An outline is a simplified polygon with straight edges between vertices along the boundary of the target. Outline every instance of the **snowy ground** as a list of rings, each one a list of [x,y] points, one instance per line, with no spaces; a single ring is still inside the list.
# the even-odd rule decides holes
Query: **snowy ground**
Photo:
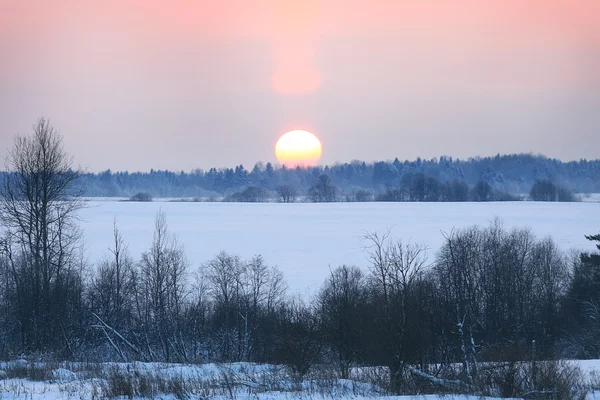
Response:
[[[584,194],[578,194],[579,198],[584,202],[593,202],[600,203],[600,193],[586,193]]]
[[[331,378],[315,380],[310,377],[301,382],[293,382],[282,366],[245,363],[192,365],[153,363],[115,363],[93,364],[64,363],[58,364],[28,364],[23,359],[0,364],[0,400],[23,399],[95,399],[99,398],[168,399],[217,399],[262,400],[307,399],[318,400],[342,398],[346,399],[443,400],[497,399],[489,397],[450,395],[384,396],[382,389],[371,383]],[[600,364],[600,359],[582,362],[576,360],[585,375],[590,376]],[[2,376],[4,370],[13,375],[20,367],[22,371],[36,369],[35,378],[11,377]],[[589,391],[586,399],[600,399],[600,392]],[[46,376],[40,376],[43,369]],[[128,387],[135,387],[130,393]]]
[[[594,250],[584,236],[600,231],[600,204],[591,202],[565,203],[512,202],[508,203],[406,203],[252,204],[174,202],[168,201],[145,203],[110,201],[90,201],[80,213],[85,236],[88,260],[93,263],[107,253],[111,245],[112,225],[115,217],[132,256],[137,259],[152,241],[154,215],[160,208],[166,213],[169,226],[185,247],[188,258],[193,268],[210,259],[222,250],[247,258],[261,253],[268,264],[277,266],[282,270],[291,289],[299,291],[313,290],[319,287],[329,272],[329,268],[345,264],[367,267],[363,237],[365,233],[390,229],[395,237],[427,244],[430,248],[430,260],[443,241],[442,232],[475,224],[486,225],[496,216],[501,218],[507,227],[530,227],[537,236],[551,235],[564,250],[573,248]]]

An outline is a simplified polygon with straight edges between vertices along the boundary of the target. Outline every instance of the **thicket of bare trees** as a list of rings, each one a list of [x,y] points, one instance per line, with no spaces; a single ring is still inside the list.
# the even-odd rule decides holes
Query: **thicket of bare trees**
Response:
[[[509,362],[555,359],[564,356],[596,356],[599,327],[596,294],[594,290],[574,290],[583,283],[595,284],[585,271],[597,271],[597,256],[589,253],[577,258],[560,251],[550,238],[538,239],[527,229],[505,229],[498,220],[485,227],[473,227],[446,233],[443,245],[435,257],[428,259],[426,246],[393,240],[389,232],[368,234],[364,239],[369,269],[343,265],[333,270],[315,298],[299,298],[288,295],[282,273],[275,268],[267,266],[259,255],[247,261],[223,251],[199,268],[187,266],[183,251],[167,230],[165,216],[160,212],[156,219],[154,241],[138,262],[132,261],[116,227],[110,257],[102,262],[85,290],[88,294],[85,306],[91,317],[85,319],[93,330],[83,341],[82,348],[91,349],[102,359],[196,362],[219,361],[244,361],[286,364],[299,380],[317,365],[330,364],[342,378],[352,378],[353,366],[387,366],[389,373],[389,389],[395,393],[418,392],[426,388],[484,393],[482,387],[489,384],[490,370],[480,366],[492,361]]]

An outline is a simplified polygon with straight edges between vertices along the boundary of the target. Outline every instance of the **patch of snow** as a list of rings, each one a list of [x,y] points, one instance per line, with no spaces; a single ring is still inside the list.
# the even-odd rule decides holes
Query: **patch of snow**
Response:
[[[77,379],[77,375],[73,372],[67,369],[63,368],[57,368],[59,369],[52,370],[51,373],[52,379],[59,382],[69,382],[73,381]]]
[[[28,365],[29,364],[27,360],[23,359],[16,359],[18,360],[13,360],[8,362],[6,368],[9,369],[15,369],[26,368]]]
[[[577,194],[577,195],[582,202],[593,202],[600,203],[600,193],[583,193],[581,194]]]

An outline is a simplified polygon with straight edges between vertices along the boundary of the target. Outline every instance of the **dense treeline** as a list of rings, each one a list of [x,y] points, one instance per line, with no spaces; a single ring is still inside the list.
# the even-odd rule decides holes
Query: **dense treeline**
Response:
[[[86,264],[75,212],[81,207],[75,173],[56,133],[46,120],[40,120],[32,137],[18,138],[7,160],[11,170],[1,187],[0,212],[3,233],[0,248],[0,359],[25,355],[76,360],[131,360],[180,362],[247,361],[288,365],[297,377],[303,377],[317,364],[334,366],[340,377],[348,377],[353,366],[387,366],[389,388],[395,392],[407,391],[407,373],[432,384],[455,388],[475,386],[480,378],[479,363],[487,361],[546,359],[561,357],[600,357],[600,253],[573,254],[562,252],[550,238],[538,239],[529,230],[504,228],[498,220],[485,227],[473,227],[447,233],[441,249],[430,259],[425,246],[393,240],[389,233],[371,233],[364,238],[368,263],[365,269],[346,265],[333,270],[315,298],[298,297],[287,291],[283,274],[258,256],[246,261],[224,251],[200,266],[191,266],[175,236],[169,231],[165,214],[156,214],[153,240],[139,257],[133,259],[115,221],[113,244],[105,259],[94,265]],[[319,179],[324,195],[336,195],[329,191],[330,181]],[[457,363],[462,365],[459,375],[445,368]],[[600,235],[588,236],[600,250]]]
[[[584,193],[600,192],[600,160],[566,162],[528,154],[517,154],[464,160],[442,157],[430,160],[400,161],[367,163],[358,161],[306,169],[290,169],[259,163],[248,170],[242,165],[231,168],[218,169],[212,168],[207,171],[197,170],[190,172],[151,171],[146,173],[113,172],[109,170],[96,174],[83,174],[81,181],[87,196],[116,197],[129,197],[139,192],[147,192],[156,197],[181,197],[213,199],[223,198],[251,186],[276,194],[281,186],[293,187],[301,196],[305,196],[321,175],[327,175],[339,190],[338,200],[353,200],[355,196],[365,199],[365,193],[374,196],[387,193],[387,188],[397,188],[411,177],[422,175],[437,182],[442,188],[455,182],[467,185],[472,191],[478,183],[488,185],[493,193],[525,194],[529,192],[536,181],[549,180],[571,192]]]

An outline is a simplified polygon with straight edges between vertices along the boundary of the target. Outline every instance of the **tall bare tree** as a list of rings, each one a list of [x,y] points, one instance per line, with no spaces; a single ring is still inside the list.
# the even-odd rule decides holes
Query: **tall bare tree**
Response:
[[[109,250],[112,255],[101,261],[97,267],[89,288],[89,303],[96,315],[106,323],[120,330],[127,328],[131,325],[131,321],[134,314],[135,292],[135,285],[138,278],[133,259],[129,256],[128,251],[121,234],[117,227],[115,218],[113,233],[113,246]]]
[[[64,314],[69,308],[62,304],[68,299],[59,291],[72,279],[76,278],[78,265],[76,258],[77,243],[80,237],[76,223],[76,212],[83,206],[80,200],[81,188],[76,183],[80,173],[72,168],[72,160],[64,148],[61,136],[46,119],[42,118],[34,125],[32,136],[17,136],[13,146],[6,159],[6,175],[0,190],[0,219],[5,227],[3,248],[16,289],[17,317],[21,332],[21,343],[25,348],[41,349],[65,336],[64,324],[69,320]]]
[[[344,265],[331,272],[329,277],[322,288],[318,299],[322,316],[325,340],[332,353],[333,360],[337,365],[342,379],[349,379],[350,369],[359,358],[359,350],[361,346],[362,334],[361,325],[368,321],[365,310],[367,292],[366,287],[366,280],[360,268]]]
[[[405,369],[409,369],[411,363],[415,363],[420,352],[424,350],[422,322],[425,314],[424,303],[425,271],[429,265],[427,259],[427,247],[420,244],[392,240],[390,231],[383,234],[373,233],[365,235],[367,254],[370,264],[375,320],[379,333],[375,347],[390,370],[390,386],[394,392],[398,392],[403,384]]]
[[[186,349],[182,339],[182,321],[187,293],[186,283],[188,264],[184,250],[175,237],[168,231],[166,215],[160,210],[155,219],[155,229],[153,242],[149,250],[143,253],[140,266],[143,293],[141,295],[143,307],[141,318],[146,329],[144,334],[150,342],[155,342],[160,348],[162,358],[167,361],[187,359]]]

